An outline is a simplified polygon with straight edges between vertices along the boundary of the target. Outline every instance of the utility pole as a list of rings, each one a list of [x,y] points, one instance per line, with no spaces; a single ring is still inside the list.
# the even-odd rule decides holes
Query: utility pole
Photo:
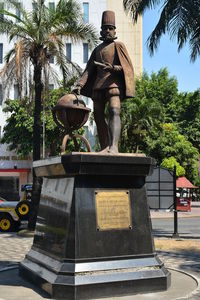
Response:
[[[43,145],[42,156],[44,160],[45,157],[45,97],[43,97]]]
[[[174,210],[173,208],[174,214],[174,232],[172,236],[172,238],[179,238],[178,229],[178,213],[177,209],[176,196],[176,166],[174,166],[174,175],[173,173],[174,179]]]

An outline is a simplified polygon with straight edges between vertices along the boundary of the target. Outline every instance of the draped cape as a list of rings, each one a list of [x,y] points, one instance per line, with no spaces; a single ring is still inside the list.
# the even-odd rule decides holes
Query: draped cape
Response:
[[[114,41],[118,57],[123,70],[125,98],[131,98],[135,96],[134,79],[134,71],[129,55],[125,46],[122,42],[116,42]],[[96,59],[96,55],[95,54],[97,50],[98,52],[98,47],[96,47],[92,53],[84,71],[78,83],[81,87],[81,95],[92,98],[92,95],[94,83],[96,79],[97,73],[97,66],[93,63]]]

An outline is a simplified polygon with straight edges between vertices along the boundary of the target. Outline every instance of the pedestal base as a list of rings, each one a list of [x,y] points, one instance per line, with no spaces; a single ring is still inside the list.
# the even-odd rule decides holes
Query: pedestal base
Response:
[[[165,268],[154,252],[154,245],[151,233],[151,224],[145,190],[145,176],[150,174],[153,163],[152,158],[128,156],[106,156],[75,154],[65,156],[43,161],[36,162],[34,166],[37,176],[43,176],[43,183],[40,204],[34,241],[32,248],[20,266],[20,275],[33,281],[57,299],[91,299],[127,295],[138,293],[158,291],[167,289],[170,284],[170,274]]]

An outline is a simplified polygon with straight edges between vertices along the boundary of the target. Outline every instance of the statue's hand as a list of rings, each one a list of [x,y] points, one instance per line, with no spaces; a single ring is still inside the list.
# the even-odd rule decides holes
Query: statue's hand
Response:
[[[74,93],[78,95],[80,95],[81,88],[82,87],[78,85],[71,91]]]
[[[103,69],[111,72],[113,71],[116,72],[121,72],[122,70],[122,66],[120,65],[113,65],[109,63],[105,63],[105,67],[103,67]]]
[[[106,62],[105,65],[105,67],[103,67],[103,70],[112,71],[113,69],[113,65],[109,63]]]
[[[121,72],[122,70],[122,66],[120,65],[113,65],[113,71],[116,72]]]

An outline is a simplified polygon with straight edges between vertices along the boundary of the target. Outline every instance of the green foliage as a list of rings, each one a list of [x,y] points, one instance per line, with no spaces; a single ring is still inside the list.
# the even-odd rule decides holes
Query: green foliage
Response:
[[[144,73],[142,77],[137,79],[135,83],[136,89],[136,97],[133,99],[128,99],[122,103],[122,111],[121,115],[122,123],[122,134],[120,146],[120,151],[125,152],[137,152],[143,149],[143,143],[150,129],[154,128],[158,131],[159,124],[169,119],[168,110],[169,103],[174,99],[178,97],[178,87],[177,81],[174,77],[170,77],[166,68],[160,70],[157,74],[153,72],[149,77],[147,73]]]
[[[174,167],[176,166],[176,176],[181,177],[181,176],[185,176],[185,169],[179,164],[175,158],[175,157],[172,156],[172,157],[167,158],[163,159],[162,164],[161,162],[161,166],[172,171],[174,171]]]
[[[159,103],[156,101],[151,101],[145,98],[145,97],[140,99],[137,97],[134,99],[129,99],[122,104],[122,135],[120,145],[120,151],[125,152],[139,152],[139,148],[143,139],[144,139],[147,133],[148,129],[156,123],[160,115],[161,109]]]
[[[198,151],[184,136],[180,134],[177,128],[174,124],[170,123],[161,124],[160,131],[155,131],[154,129],[150,131],[148,136],[146,139],[146,153],[152,157],[156,158],[158,164],[161,164],[164,159],[171,157],[175,157],[177,161],[185,170],[187,177],[192,181],[196,183],[198,179],[197,168],[197,163],[199,155]]]
[[[26,100],[22,104],[17,100],[8,100],[6,104],[4,111],[9,113],[9,117],[7,119],[6,124],[4,128],[4,134],[2,140],[1,138],[1,143],[5,143],[9,144],[10,150],[16,150],[18,155],[22,157],[26,156],[30,153],[32,149],[33,127],[33,107],[28,105]]]
[[[167,68],[162,68],[161,70],[156,73],[154,72],[153,71],[149,77],[145,71],[143,75],[142,81],[138,80],[136,82],[136,96],[140,98],[145,96],[148,99],[152,101],[152,100],[156,99],[161,104],[162,104],[167,107],[169,103],[173,100],[177,99],[178,95],[178,83],[176,78],[174,77],[170,77]]]
[[[178,93],[178,84],[176,78],[170,77],[166,68],[164,68],[157,73],[153,73],[149,76],[145,72],[142,77],[136,80],[136,97],[122,102],[122,111],[121,115],[122,123],[122,134],[120,144],[120,152],[142,152],[155,158],[158,164],[162,163],[164,159],[168,159],[173,156],[179,164],[184,168],[187,177],[193,182],[198,183],[197,164],[199,155],[200,135],[200,90],[193,93]]]
[[[177,99],[173,99],[170,104],[169,109],[169,111],[172,117],[173,121],[177,123],[180,131],[183,135],[187,136],[189,141],[198,149],[200,150],[200,90],[198,90],[193,93],[181,93]]]
[[[6,104],[4,111],[10,114],[6,122],[4,129],[4,134],[1,143],[5,143],[9,144],[9,148],[16,151],[19,156],[24,157],[32,153],[33,147],[32,143],[33,137],[33,117],[34,107],[33,103],[29,103],[26,97],[22,102],[18,100],[8,100]],[[45,114],[43,117],[43,111],[41,116],[42,122],[44,117],[45,127],[45,141],[46,155],[51,157],[60,153],[60,149],[64,135],[64,131],[61,130],[54,122],[51,108],[52,108],[63,95],[70,92],[70,87],[75,82],[76,78],[71,79],[67,84],[66,90],[62,87],[51,91],[49,101],[47,98],[45,104]],[[67,145],[67,151],[70,152],[74,150],[74,145],[71,139]],[[84,129],[80,129],[80,130],[76,132],[82,135],[84,133]],[[43,133],[41,128],[41,141],[43,141]]]

